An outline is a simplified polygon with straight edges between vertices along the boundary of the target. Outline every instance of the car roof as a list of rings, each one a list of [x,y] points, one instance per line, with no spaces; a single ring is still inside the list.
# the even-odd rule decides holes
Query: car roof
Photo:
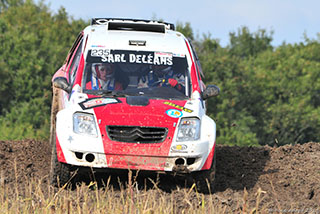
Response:
[[[119,19],[109,19],[101,18],[99,19],[93,19],[92,24],[84,29],[84,36],[87,37],[87,49],[91,49],[93,47],[100,47],[109,49],[128,50],[151,51],[168,52],[180,54],[187,54],[186,38],[181,33],[174,30],[174,25],[168,23],[155,21],[143,20]]]

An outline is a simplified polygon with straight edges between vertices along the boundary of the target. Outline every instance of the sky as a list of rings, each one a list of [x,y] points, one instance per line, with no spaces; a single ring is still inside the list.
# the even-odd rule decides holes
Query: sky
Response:
[[[167,22],[176,24],[177,22],[184,23],[189,22],[193,30],[195,37],[201,39],[204,35],[209,35],[214,39],[218,39],[221,46],[226,46],[229,42],[229,32],[236,32],[240,27],[247,26],[252,33],[256,32],[260,29],[265,29],[269,34],[273,31],[273,46],[279,46],[284,42],[293,44],[305,41],[304,34],[310,39],[319,39],[318,34],[320,31],[320,0],[198,0],[194,1],[188,0],[162,0],[158,1],[136,0],[44,0],[44,3],[48,5],[52,13],[56,13],[60,7],[64,7],[67,13],[75,19],[82,19],[86,21],[94,17],[105,18],[161,19]]]

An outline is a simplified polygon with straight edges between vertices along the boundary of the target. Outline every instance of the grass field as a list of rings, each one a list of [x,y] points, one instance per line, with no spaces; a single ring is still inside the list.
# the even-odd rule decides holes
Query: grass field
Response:
[[[133,178],[127,180],[130,182],[124,183],[119,180],[118,187],[114,188],[115,184],[110,184],[110,178],[103,184],[91,181],[89,184],[82,183],[74,186],[66,185],[60,188],[56,188],[47,183],[47,178],[37,180],[33,179],[26,182],[23,186],[17,182],[11,185],[1,184],[0,189],[0,213],[76,213],[82,214],[91,213],[140,213],[222,213],[228,213],[232,212],[239,213],[250,213],[267,212],[267,210],[259,206],[260,198],[263,194],[260,188],[257,193],[257,200],[255,206],[249,207],[246,197],[248,192],[244,191],[243,199],[239,201],[237,208],[232,210],[226,205],[216,204],[217,195],[206,195],[198,193],[194,184],[189,188],[178,188],[171,192],[166,192],[158,188],[157,182],[149,179],[153,186],[142,189],[138,187],[138,182]],[[131,172],[129,172],[127,177],[131,178]]]

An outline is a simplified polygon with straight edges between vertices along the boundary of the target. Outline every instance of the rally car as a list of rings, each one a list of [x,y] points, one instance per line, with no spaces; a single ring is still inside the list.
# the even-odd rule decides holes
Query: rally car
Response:
[[[69,52],[65,62],[52,78],[53,86],[53,97],[51,117],[51,135],[52,155],[50,175],[51,181],[54,185],[62,185],[68,182],[74,169],[80,170],[86,168],[101,170],[124,169],[150,171],[157,173],[169,173],[193,179],[199,191],[208,192],[213,190],[215,169],[216,123],[206,115],[206,98],[219,95],[219,88],[214,85],[205,86],[202,80],[203,76],[198,58],[189,40],[179,32],[175,31],[175,25],[159,21],[103,18],[94,18],[89,26],[82,30]]]

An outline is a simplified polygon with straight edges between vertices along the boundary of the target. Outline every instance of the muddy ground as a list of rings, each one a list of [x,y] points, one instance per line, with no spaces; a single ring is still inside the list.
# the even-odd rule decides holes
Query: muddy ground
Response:
[[[260,193],[260,206],[272,213],[279,213],[279,211],[286,213],[320,213],[320,143],[307,143],[302,145],[288,145],[276,148],[266,146],[262,147],[257,147],[217,146],[217,162],[216,185],[214,194],[204,196],[213,198],[213,203],[218,206],[227,206],[228,210],[238,212],[244,204],[246,198],[249,206],[254,207],[257,199],[257,193]],[[27,140],[23,141],[0,141],[0,183],[3,184],[24,186],[28,179],[41,179],[45,182],[49,173],[50,163],[50,150],[48,142],[44,142],[32,140]],[[160,176],[158,186],[164,194],[168,194],[168,198],[172,193],[179,201],[181,197],[181,206],[188,206],[183,202],[185,195],[178,190],[183,186],[173,179],[166,176]],[[189,195],[189,200],[196,204],[198,203],[194,193]]]

